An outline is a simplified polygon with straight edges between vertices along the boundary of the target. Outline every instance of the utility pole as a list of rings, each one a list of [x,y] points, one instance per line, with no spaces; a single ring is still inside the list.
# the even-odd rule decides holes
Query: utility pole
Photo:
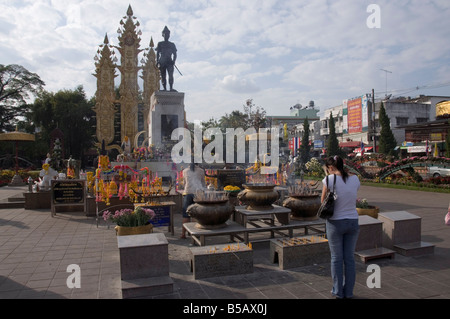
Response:
[[[377,152],[376,147],[376,134],[375,115],[375,100],[374,95],[375,97],[374,89],[372,89],[372,115],[371,113],[372,121],[372,128],[373,148],[373,152],[375,153]]]
[[[387,73],[391,73],[392,75],[392,72],[388,70],[383,69],[379,69],[385,72],[386,79],[385,86],[386,84],[386,89],[385,93],[386,91],[385,95],[387,96],[388,92],[387,91]]]

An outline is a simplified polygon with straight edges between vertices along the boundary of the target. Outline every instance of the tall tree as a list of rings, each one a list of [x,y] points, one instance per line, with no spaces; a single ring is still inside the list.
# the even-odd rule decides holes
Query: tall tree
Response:
[[[36,100],[32,106],[31,119],[41,131],[41,138],[46,139],[50,144],[50,134],[54,129],[59,128],[64,134],[64,153],[67,157],[71,155],[75,159],[81,159],[86,150],[92,146],[93,136],[95,133],[94,127],[95,123],[92,100],[87,101],[84,90],[82,86],[78,86],[75,90],[61,90],[56,93],[43,92]]]
[[[28,108],[26,100],[42,91],[43,87],[45,84],[37,74],[30,72],[22,66],[14,64],[6,65],[0,64],[0,132],[9,131],[13,130],[15,125],[19,122],[19,116],[23,116],[23,114],[27,112]]]
[[[330,111],[329,126],[329,135],[327,143],[327,156],[341,155],[341,151],[339,146],[339,142],[337,138],[334,119],[331,112]]]
[[[249,99],[245,102],[247,103],[244,106],[244,111],[247,115],[248,121],[250,122],[250,126],[254,127],[257,132],[258,132],[260,128],[264,128],[265,127],[267,123],[266,116],[266,112],[263,107],[257,106],[253,103],[253,99]]]
[[[308,118],[305,118],[303,125],[304,131],[302,138],[300,149],[300,156],[301,162],[305,164],[309,161],[310,157],[310,153],[309,134],[309,123]]]
[[[397,145],[397,143],[394,136],[390,126],[390,120],[385,111],[384,103],[382,101],[379,113],[379,120],[381,128],[380,133],[379,145],[378,152],[387,155],[395,155],[395,150],[394,150]]]
[[[248,120],[248,115],[238,110],[233,110],[230,114],[226,114],[219,119],[219,123],[222,130],[224,133],[226,130],[226,128],[242,128],[245,130],[250,126],[250,122]]]

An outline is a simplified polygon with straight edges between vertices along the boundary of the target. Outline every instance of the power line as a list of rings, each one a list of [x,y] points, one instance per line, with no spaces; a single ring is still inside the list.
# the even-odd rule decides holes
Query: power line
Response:
[[[444,83],[431,84],[419,86],[409,88],[390,90],[389,93],[394,95],[392,96],[399,96],[410,93],[415,91],[431,89],[435,89],[450,86],[450,82],[442,82]],[[383,94],[383,93],[387,96],[388,92],[386,89],[386,92],[380,92],[376,95],[378,96]]]

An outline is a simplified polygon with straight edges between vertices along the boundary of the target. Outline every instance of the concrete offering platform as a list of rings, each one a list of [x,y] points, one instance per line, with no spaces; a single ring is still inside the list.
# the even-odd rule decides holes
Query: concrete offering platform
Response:
[[[392,212],[380,213],[378,219],[383,222],[383,246],[387,248],[395,250],[398,253],[407,256],[416,256],[434,253],[434,245],[421,241],[421,217],[418,216],[405,211],[394,211]]]
[[[210,230],[211,229],[202,229],[196,227],[197,223],[193,222],[184,223],[183,226],[191,237],[192,241],[192,244],[197,244],[201,246],[205,246],[207,237],[218,236],[222,236],[224,235],[229,236],[229,241],[234,241],[234,237],[235,237],[237,233],[244,232],[245,228],[239,224],[230,220],[229,219],[226,223],[227,226],[222,228]]]
[[[328,241],[324,236],[311,235],[309,236],[299,237],[287,239],[272,239],[270,242],[270,258],[273,263],[278,263],[281,269],[286,269],[328,262],[330,261],[330,251]]]
[[[122,295],[124,299],[129,298],[138,298],[162,294],[172,293],[173,287],[173,282],[169,276],[168,241],[163,233],[153,233],[151,234],[146,234],[122,236],[117,236],[118,247],[120,252],[120,259],[122,286]]]
[[[282,206],[272,205],[273,207],[272,209],[262,210],[249,210],[242,206],[236,206],[235,209],[237,212],[236,217],[236,221],[245,227],[248,227],[248,224],[253,224],[252,221],[259,220],[268,220],[270,221],[269,225],[274,225],[275,218],[283,225],[289,224],[290,220],[290,216],[291,210]]]
[[[253,250],[247,245],[240,243],[235,243],[231,244],[214,245],[190,248],[190,258],[191,272],[193,272],[194,278],[197,279],[221,276],[245,274],[252,273],[253,271]]]
[[[365,263],[369,260],[379,258],[389,257],[390,258],[394,258],[395,254],[395,251],[382,247],[383,226],[383,222],[377,219],[367,215],[360,215],[358,219],[359,219],[359,224],[360,230],[355,250],[355,256]]]

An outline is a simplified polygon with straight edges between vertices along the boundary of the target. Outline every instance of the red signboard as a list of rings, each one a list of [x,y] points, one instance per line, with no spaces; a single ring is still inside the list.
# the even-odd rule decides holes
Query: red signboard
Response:
[[[356,98],[358,99],[348,100],[347,104],[348,114],[347,120],[348,124],[348,133],[358,133],[362,132],[362,99],[360,98]]]

